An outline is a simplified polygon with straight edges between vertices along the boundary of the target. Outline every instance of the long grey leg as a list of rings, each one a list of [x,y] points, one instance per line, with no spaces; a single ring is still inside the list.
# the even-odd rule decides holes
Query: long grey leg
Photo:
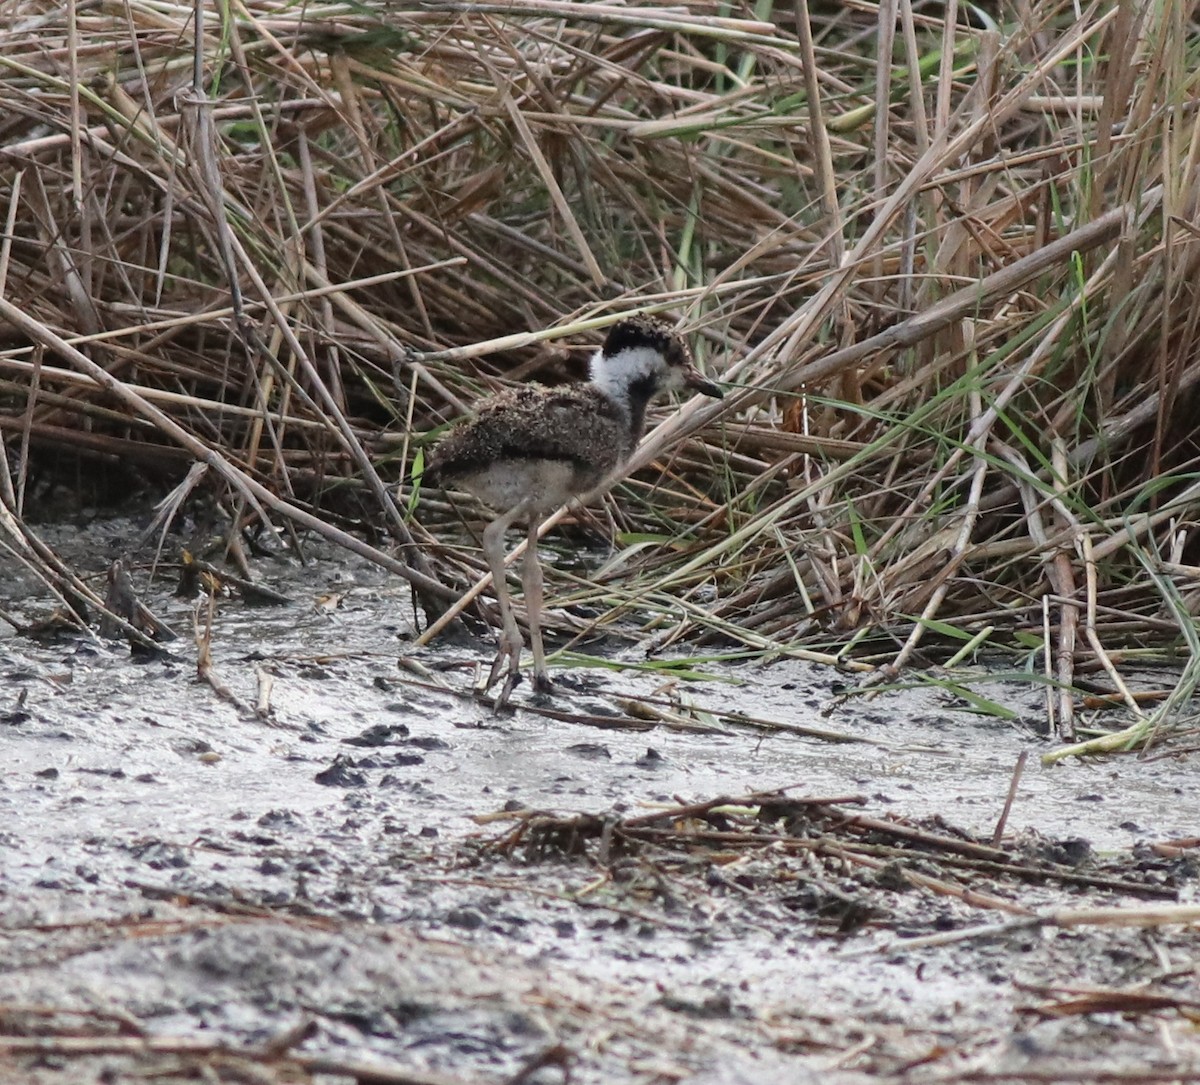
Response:
[[[530,517],[523,568],[523,587],[529,625],[530,641],[534,667],[534,688],[541,693],[550,692],[553,687],[547,672],[541,629],[541,619],[543,607],[544,582],[538,554],[538,531],[539,521],[537,517]]]
[[[507,676],[504,690],[495,707],[501,708],[519,679],[519,663],[523,640],[512,609],[506,580],[504,536],[507,530],[523,511],[518,506],[493,521],[485,530],[483,536],[483,550],[492,573],[497,602],[502,620],[502,631],[499,642],[499,650],[490,672],[485,688],[490,688],[507,666]]]

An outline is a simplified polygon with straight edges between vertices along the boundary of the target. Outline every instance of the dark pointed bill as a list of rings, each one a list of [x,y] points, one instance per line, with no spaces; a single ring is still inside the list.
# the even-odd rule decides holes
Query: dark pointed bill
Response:
[[[710,397],[723,400],[723,391],[719,386],[705,377],[693,366],[686,366],[684,370],[683,382],[685,387]]]

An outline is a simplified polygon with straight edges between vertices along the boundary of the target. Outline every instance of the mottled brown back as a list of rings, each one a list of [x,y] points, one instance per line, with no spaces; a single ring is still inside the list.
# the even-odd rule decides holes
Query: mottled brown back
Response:
[[[630,433],[617,404],[588,384],[553,390],[534,384],[505,390],[480,404],[474,417],[453,429],[436,447],[427,460],[423,481],[428,485],[445,486],[503,460],[541,459],[571,463],[576,475],[575,493],[589,489],[631,454]]]

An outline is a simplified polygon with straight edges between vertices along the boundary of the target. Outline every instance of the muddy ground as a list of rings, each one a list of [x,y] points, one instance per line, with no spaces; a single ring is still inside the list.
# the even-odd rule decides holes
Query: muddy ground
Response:
[[[466,695],[473,660],[491,658],[486,638],[414,652],[408,590],[397,580],[343,553],[312,545],[307,566],[290,557],[255,559],[255,575],[294,601],[278,608],[222,599],[212,628],[215,674],[248,706],[271,677],[268,716],[241,711],[197,679],[191,603],[135,565],[134,581],[153,611],[186,635],[159,658],[133,658],[125,645],[67,634],[36,641],[0,624],[0,1078],[43,1085],[101,1082],[461,1082],[690,1083],[1200,1080],[1197,928],[1148,925],[1146,909],[1196,902],[1197,852],[1153,846],[1198,834],[1197,755],[1041,766],[1043,695],[1033,687],[985,687],[1017,713],[1000,721],[932,689],[840,700],[853,677],[797,662],[709,666],[719,681],[668,683],[662,675],[592,669],[550,703],[566,720],[531,712],[527,686],[516,691],[513,714],[498,717]],[[101,571],[141,529],[140,522],[98,519],[38,527],[77,567]],[[953,865],[948,839],[990,843],[1020,751],[1032,751],[1006,826],[1004,864]],[[0,607],[27,622],[49,612],[50,602],[8,557],[0,556]],[[710,714],[681,713],[709,731],[631,718],[628,696],[685,700]],[[848,826],[852,815],[909,821],[930,839],[914,843]],[[786,787],[790,796],[847,800],[816,808],[763,805],[749,795]],[[656,810],[727,797],[746,800],[694,816],[645,821]],[[528,811],[601,814],[596,823],[522,822]],[[1141,926],[1113,927],[1092,911],[1110,905],[1143,915]],[[785,725],[784,731],[737,722],[730,710]],[[786,727],[829,729],[855,741],[812,737]]]

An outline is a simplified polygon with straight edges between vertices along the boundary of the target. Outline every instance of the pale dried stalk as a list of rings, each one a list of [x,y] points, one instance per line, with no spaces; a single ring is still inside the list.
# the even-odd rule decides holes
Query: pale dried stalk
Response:
[[[689,435],[726,414],[748,409],[776,390],[789,391],[807,384],[817,384],[866,358],[919,343],[953,323],[976,312],[981,307],[1017,289],[1040,274],[1069,260],[1073,252],[1087,252],[1116,238],[1127,221],[1129,210],[1120,206],[988,276],[972,286],[957,291],[923,311],[875,335],[788,370],[767,390],[750,386],[740,388],[727,397],[726,404],[692,401],[650,433],[630,460],[630,470],[637,470],[661,454],[665,446]],[[750,361],[749,354],[736,362],[725,373],[727,381],[737,377]],[[1146,196],[1153,203],[1153,193]]]
[[[980,500],[988,470],[988,461],[981,448],[976,451],[970,489],[962,512],[949,556],[922,591],[926,591],[932,584],[932,592],[920,616],[902,647],[888,668],[891,674],[899,673],[907,664],[908,660],[916,650],[927,628],[937,615],[948,591],[950,578],[957,573],[967,555],[978,516]],[[978,419],[983,411],[981,396],[977,388],[973,388],[969,395],[972,418]],[[964,336],[970,350],[974,340],[974,332],[969,323],[963,328]],[[949,526],[932,537],[938,539],[949,531]]]
[[[1057,736],[1066,741],[1073,741],[1075,737],[1073,686],[1079,607],[1072,601],[1076,594],[1074,570],[1068,553],[1061,547],[1053,551],[1054,589],[1061,599],[1059,607],[1059,643],[1056,658],[1056,669],[1059,703]],[[1052,445],[1052,462],[1057,499],[1052,503],[1064,529],[1072,529],[1076,540],[1083,536],[1083,529],[1075,515],[1068,510],[1065,499],[1067,486],[1068,470],[1065,446],[1061,439],[1055,439]]]
[[[1135,718],[1139,723],[1145,719],[1138,702],[1122,678],[1108,653],[1104,649],[1098,634],[1096,618],[1097,608],[1097,575],[1095,554],[1089,534],[1077,535],[1079,552],[1084,567],[1086,579],[1086,599],[1085,636],[1094,653]]]
[[[41,343],[88,375],[135,414],[145,418],[220,476],[237,492],[245,497],[264,523],[270,523],[266,507],[400,575],[430,599],[443,600],[453,597],[453,592],[445,586],[304,510],[280,499],[263,485],[201,442],[172,418],[68,344],[52,330],[32,319],[5,299],[0,298],[0,316],[34,340]]]

